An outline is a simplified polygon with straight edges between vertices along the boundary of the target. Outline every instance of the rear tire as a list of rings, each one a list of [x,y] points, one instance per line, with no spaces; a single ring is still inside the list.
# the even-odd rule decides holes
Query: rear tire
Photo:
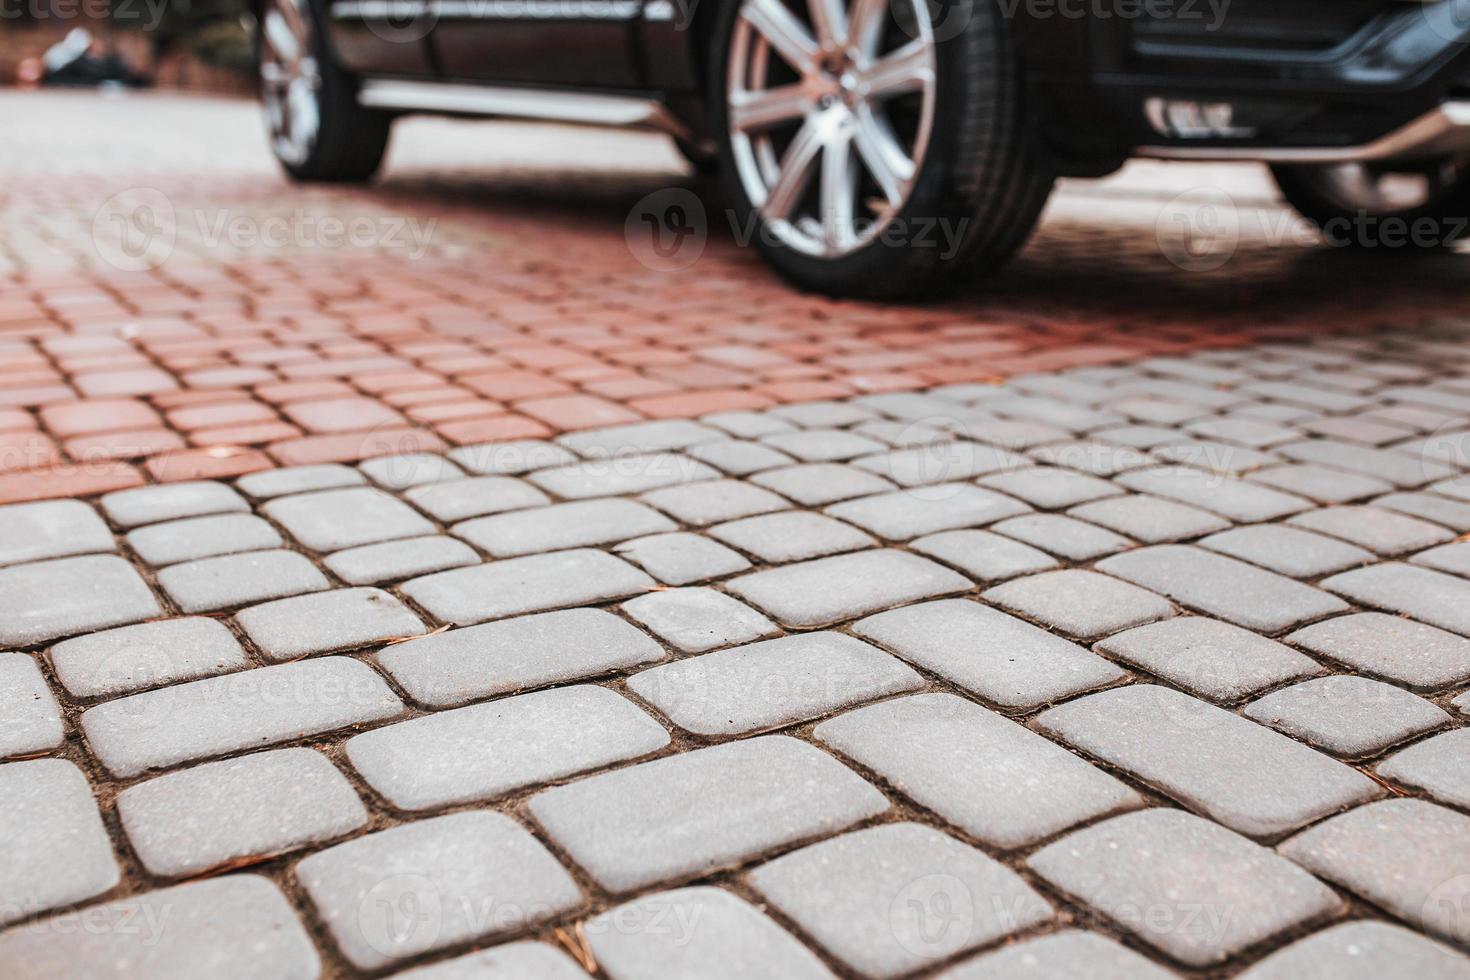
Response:
[[[1422,164],[1273,165],[1271,173],[1288,203],[1320,231],[1327,243],[1333,247],[1380,251],[1400,250],[1420,252],[1447,247],[1470,233],[1470,167],[1464,162],[1447,160]]]

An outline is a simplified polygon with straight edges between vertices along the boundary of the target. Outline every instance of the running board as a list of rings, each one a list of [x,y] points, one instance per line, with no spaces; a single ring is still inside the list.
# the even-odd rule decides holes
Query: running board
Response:
[[[385,79],[366,79],[359,86],[358,102],[365,107],[401,111],[414,111],[487,117],[519,118],[587,125],[655,130],[688,139],[691,135],[688,128],[657,100],[639,97],[523,88],[453,84]]]

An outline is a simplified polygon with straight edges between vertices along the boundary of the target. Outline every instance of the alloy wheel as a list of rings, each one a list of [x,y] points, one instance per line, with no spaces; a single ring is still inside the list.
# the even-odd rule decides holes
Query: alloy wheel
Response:
[[[320,127],[319,91],[321,86],[321,72],[314,52],[314,32],[309,11],[305,9],[306,0],[267,0],[261,21],[260,36],[260,77],[270,139],[276,155],[288,164],[299,165],[307,159],[315,145]]]

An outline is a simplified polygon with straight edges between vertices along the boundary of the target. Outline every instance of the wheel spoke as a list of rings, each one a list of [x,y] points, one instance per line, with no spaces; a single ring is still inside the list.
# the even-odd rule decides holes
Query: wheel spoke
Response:
[[[791,214],[809,183],[815,169],[814,164],[822,149],[822,141],[816,121],[809,119],[800,129],[788,147],[781,161],[780,172],[771,185],[761,210],[769,221],[786,220]]]
[[[810,105],[800,85],[786,85],[755,92],[745,92],[733,93],[731,97],[731,124],[740,131],[747,132],[767,129],[777,124],[802,117]]]
[[[796,70],[804,74],[814,71],[818,52],[817,44],[809,32],[780,0],[749,0],[742,9],[742,15],[767,42]]]
[[[857,114],[854,141],[859,154],[867,169],[881,189],[890,207],[895,208],[900,206],[914,172],[914,163],[904,152],[887,124],[867,110]]]
[[[921,39],[912,41],[874,62],[863,74],[867,97],[874,99],[882,99],[913,91],[920,91],[932,83],[934,75],[932,52],[928,43]]]
[[[855,162],[851,153],[852,137],[850,129],[844,126],[838,129],[825,141],[822,157],[820,195],[821,220],[824,241],[831,252],[843,252],[856,238],[854,217],[857,188]]]
[[[846,44],[848,28],[846,11],[842,0],[808,0],[808,8],[819,45],[826,48],[839,48]]]
[[[262,32],[262,38],[280,64],[285,65],[295,60],[301,53],[301,45],[277,7],[273,7],[266,15]]]
[[[864,55],[871,58],[877,54],[877,49],[881,39],[884,16],[887,11],[887,0],[853,0],[849,18],[849,42]]]
[[[308,42],[311,32],[306,20],[307,14],[300,8],[295,0],[280,0],[273,6],[275,10],[279,11],[297,43],[298,50],[303,51],[308,46]]]

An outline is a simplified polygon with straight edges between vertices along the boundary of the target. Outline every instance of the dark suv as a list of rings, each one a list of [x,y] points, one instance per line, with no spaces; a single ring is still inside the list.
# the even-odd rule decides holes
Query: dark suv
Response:
[[[259,0],[260,70],[272,146],[288,173],[300,180],[363,181],[378,168],[394,117],[417,112],[652,128],[670,134],[697,168],[719,170],[736,220],[779,273],[801,287],[837,295],[887,296],[925,290],[951,274],[981,274],[998,266],[1026,240],[1057,176],[1103,176],[1132,156],[1267,161],[1289,202],[1315,223],[1389,219],[1428,226],[1437,245],[1461,236],[1470,210],[1470,81],[1467,77],[1468,0],[636,0]]]

